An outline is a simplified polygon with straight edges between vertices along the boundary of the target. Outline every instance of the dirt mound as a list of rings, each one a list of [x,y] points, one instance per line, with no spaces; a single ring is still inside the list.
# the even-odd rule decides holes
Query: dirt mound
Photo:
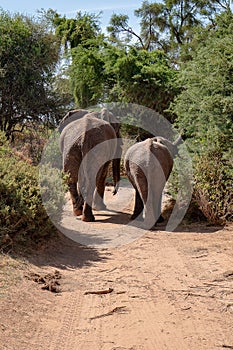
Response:
[[[37,273],[31,273],[25,277],[39,284],[42,284],[41,289],[46,290],[48,290],[54,293],[61,293],[60,280],[62,276],[60,272],[58,271],[53,272],[55,273],[44,274],[46,275],[41,275]]]

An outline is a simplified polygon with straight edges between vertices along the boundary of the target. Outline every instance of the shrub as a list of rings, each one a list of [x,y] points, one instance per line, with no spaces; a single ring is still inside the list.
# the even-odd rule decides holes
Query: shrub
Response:
[[[233,221],[233,168],[232,161],[221,152],[216,150],[213,152],[209,152],[196,158],[195,175],[194,198],[203,214],[211,224],[224,224],[230,221]]]
[[[182,63],[180,68],[178,82],[182,88],[181,92],[176,98],[171,108],[177,117],[176,126],[184,132],[193,155],[195,173],[194,198],[202,212],[211,224],[223,224],[233,219],[233,196],[232,192],[233,186],[233,140],[232,136],[233,130],[233,105],[232,101],[233,91],[233,72],[232,65],[233,49],[232,42],[233,38],[232,25],[233,13],[228,10],[215,18],[215,24],[212,28],[208,26],[199,28],[193,38],[189,52],[191,59]]]
[[[54,234],[55,228],[50,221],[42,203],[40,189],[38,182],[38,168],[29,164],[16,156],[10,148],[2,132],[0,134],[0,247],[3,247],[6,242],[16,242],[20,243],[37,242]]]
[[[22,160],[29,161],[27,162],[34,165],[38,165],[39,161],[40,161],[42,152],[49,135],[47,134],[51,133],[49,129],[46,133],[46,128],[38,123],[33,125],[34,124],[27,123],[26,127],[24,128],[23,132],[18,132],[14,134],[14,138],[11,144],[15,155],[20,157]]]

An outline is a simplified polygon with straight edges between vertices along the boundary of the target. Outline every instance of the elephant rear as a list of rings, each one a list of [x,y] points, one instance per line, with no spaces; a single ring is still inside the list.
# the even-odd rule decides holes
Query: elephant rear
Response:
[[[63,168],[65,172],[69,174],[68,184],[73,204],[74,214],[79,216],[82,211],[82,204],[84,204],[82,221],[94,221],[94,217],[92,213],[92,204],[95,188],[100,197],[99,206],[102,206],[105,183],[108,166],[111,160],[115,158],[117,154],[118,141],[116,133],[113,127],[107,122],[96,117],[94,113],[88,113],[81,118],[70,123],[64,128],[60,136],[60,146],[63,156]],[[116,182],[119,181],[120,171],[120,165],[114,176]]]
[[[69,172],[75,177],[75,181],[77,181],[78,172],[81,164],[86,157],[86,161],[85,176],[88,176],[88,174],[94,167],[103,165],[108,160],[112,159],[115,153],[117,144],[116,143],[116,135],[113,128],[110,124],[95,117],[93,117],[90,113],[81,118],[70,123],[63,130],[60,137],[60,145],[63,156],[63,167],[65,172]],[[108,140],[108,147],[106,147],[106,143]]]
[[[129,148],[126,153],[124,162],[126,173],[136,192],[135,197],[135,201],[134,212],[132,216],[132,220],[142,215],[142,211],[144,210],[144,222],[146,229],[151,227],[160,219],[161,207],[162,193],[173,166],[173,159],[171,154],[166,146],[154,138],[150,138],[136,144]]]

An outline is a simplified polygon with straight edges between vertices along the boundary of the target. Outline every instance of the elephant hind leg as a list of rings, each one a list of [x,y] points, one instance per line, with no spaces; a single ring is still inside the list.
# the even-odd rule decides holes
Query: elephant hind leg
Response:
[[[142,220],[142,216],[144,205],[140,195],[137,189],[136,188],[135,198],[135,202],[134,211],[131,217],[132,221],[133,220],[137,218],[139,219],[137,220]]]
[[[73,206],[73,214],[77,216],[82,215],[83,207],[83,200],[82,196],[78,193],[77,187],[77,183],[70,183],[69,186],[69,191],[70,193]]]
[[[155,226],[160,223],[163,223],[165,220],[162,215],[161,213],[162,211],[162,191],[165,185],[165,182],[163,186],[163,183],[162,186],[160,188],[156,188],[156,186],[154,186],[153,203],[152,208],[153,206],[154,221],[154,225],[152,226]],[[162,184],[162,179],[161,182]]]
[[[162,194],[158,202],[158,215],[157,213],[158,219],[156,221],[154,226],[155,226],[160,223],[164,223],[165,220],[161,213],[162,209]]]
[[[106,206],[103,201],[104,194],[105,188],[106,179],[110,162],[106,162],[100,169],[98,172],[96,180],[96,187],[94,195],[93,206],[94,206],[96,210],[105,210],[106,208]]]
[[[82,221],[89,222],[94,222],[95,220],[95,218],[92,211],[92,207],[86,202],[84,204],[82,219]]]

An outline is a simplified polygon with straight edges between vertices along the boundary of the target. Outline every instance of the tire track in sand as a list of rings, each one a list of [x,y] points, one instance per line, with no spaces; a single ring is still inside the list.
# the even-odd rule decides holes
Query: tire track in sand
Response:
[[[73,292],[68,296],[66,295],[63,301],[63,307],[64,313],[59,315],[61,316],[59,324],[53,337],[50,344],[49,350],[95,350],[103,350],[102,327],[102,319],[95,323],[94,327],[90,319],[93,317],[106,311],[103,298],[100,296],[85,296],[82,290],[77,292]]]

